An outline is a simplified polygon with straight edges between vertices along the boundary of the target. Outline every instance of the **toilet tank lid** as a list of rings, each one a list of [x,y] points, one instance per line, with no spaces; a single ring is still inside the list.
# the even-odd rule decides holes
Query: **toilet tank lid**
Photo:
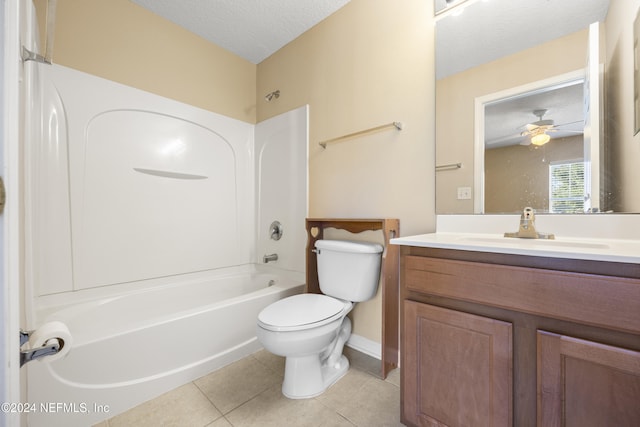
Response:
[[[315,248],[341,252],[358,253],[379,253],[383,251],[383,246],[377,243],[341,240],[319,240],[315,242]]]

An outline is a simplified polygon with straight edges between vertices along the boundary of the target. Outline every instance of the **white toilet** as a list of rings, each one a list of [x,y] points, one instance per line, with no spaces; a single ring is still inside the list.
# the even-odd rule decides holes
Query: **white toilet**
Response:
[[[282,391],[285,396],[294,399],[310,398],[321,394],[347,372],[349,363],[342,350],[351,333],[351,322],[347,316],[356,302],[366,301],[374,297],[377,291],[383,247],[379,244],[333,240],[318,240],[315,244],[317,256],[318,278],[322,294],[300,294],[277,301],[261,311],[258,317],[257,338],[269,352],[286,357],[284,381]]]

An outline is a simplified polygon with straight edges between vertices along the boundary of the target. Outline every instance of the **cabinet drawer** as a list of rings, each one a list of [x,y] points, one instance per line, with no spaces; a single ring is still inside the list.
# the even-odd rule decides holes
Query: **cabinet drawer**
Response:
[[[549,270],[415,256],[405,256],[403,266],[403,281],[405,288],[409,291],[473,302],[559,319],[635,333],[640,333],[640,280],[633,279]]]

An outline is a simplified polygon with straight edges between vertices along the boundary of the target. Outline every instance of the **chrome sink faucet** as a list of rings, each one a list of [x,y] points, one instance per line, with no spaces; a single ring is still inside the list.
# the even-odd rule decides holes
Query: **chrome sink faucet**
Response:
[[[554,234],[537,232],[535,228],[535,217],[534,210],[530,207],[526,207],[521,215],[520,220],[519,230],[516,232],[505,232],[504,237],[520,238],[543,239],[553,239],[555,238]]]
[[[278,260],[278,256],[275,252],[274,254],[266,255],[263,256],[263,262],[266,263],[273,261],[277,261]]]

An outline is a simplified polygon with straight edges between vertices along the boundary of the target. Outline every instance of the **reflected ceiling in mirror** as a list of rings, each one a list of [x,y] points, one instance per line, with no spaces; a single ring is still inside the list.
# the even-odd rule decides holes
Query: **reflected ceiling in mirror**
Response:
[[[463,12],[458,14],[442,13],[436,22],[436,79],[439,79],[575,32],[585,28],[590,24],[605,19],[610,0],[468,0],[451,10],[465,8]],[[542,67],[546,58],[540,58]]]
[[[583,134],[584,124],[583,89],[583,78],[558,87],[554,87],[495,101],[485,105],[485,119],[484,134],[485,150],[494,149],[514,145],[530,145],[532,136],[543,131],[550,135],[550,140]]]

